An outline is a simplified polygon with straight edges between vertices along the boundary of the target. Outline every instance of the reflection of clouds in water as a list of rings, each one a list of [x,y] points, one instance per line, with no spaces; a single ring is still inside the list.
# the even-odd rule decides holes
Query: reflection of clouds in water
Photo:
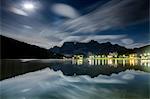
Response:
[[[30,91],[32,89],[29,88],[21,90],[21,92],[24,92],[22,93]]]
[[[118,90],[124,90],[116,87],[119,86],[127,86],[128,84],[128,80],[135,80],[135,76],[141,76],[141,74],[144,76],[150,75],[148,74],[143,72],[137,71],[138,72],[131,70],[133,71],[128,70],[124,72],[122,72],[118,74],[113,74],[110,76],[102,75],[98,75],[100,76],[93,78],[88,77],[90,76],[65,76],[59,71],[56,72],[47,68],[42,70],[30,73],[25,74],[17,77],[5,80],[4,80],[0,82],[1,86],[0,88],[1,92],[0,94],[6,96],[10,99],[12,99],[12,96],[17,99],[25,97],[34,97],[36,98],[45,96],[46,97],[50,97],[48,98],[54,97],[57,99],[63,99],[61,98],[70,99],[78,99],[76,98],[85,99],[91,99],[91,97],[99,98],[107,99],[106,97],[110,96],[117,93],[118,95]],[[111,97],[115,97],[117,96],[113,96]],[[15,97],[20,97],[18,98]]]
[[[130,80],[134,79],[134,75],[130,74],[126,74],[121,77],[126,80]]]

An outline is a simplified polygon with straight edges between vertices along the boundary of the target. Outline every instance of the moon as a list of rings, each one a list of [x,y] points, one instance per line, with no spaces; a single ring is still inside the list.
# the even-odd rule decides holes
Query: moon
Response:
[[[31,11],[35,10],[35,6],[33,2],[24,2],[22,5],[23,9],[27,11]]]

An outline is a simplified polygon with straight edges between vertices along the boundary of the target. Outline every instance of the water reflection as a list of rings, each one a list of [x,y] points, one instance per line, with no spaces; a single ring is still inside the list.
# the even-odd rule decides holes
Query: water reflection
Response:
[[[83,64],[83,60],[82,59],[74,60],[73,58],[72,63],[73,64],[82,65]]]
[[[8,78],[25,73],[37,70],[48,67],[51,69],[53,69],[55,71],[62,71],[63,74],[68,76],[81,75],[88,75],[91,77],[96,77],[101,74],[106,75],[110,75],[113,73],[118,73],[129,69],[130,70],[138,70],[146,72],[150,72],[150,60],[146,60],[130,59],[131,60],[123,59],[125,60],[117,59],[94,59],[90,60],[86,59],[65,60],[47,60],[43,59],[45,60],[32,60],[27,62],[23,62],[19,60],[2,60],[2,72],[1,79],[5,79]]]
[[[89,59],[85,60],[81,59],[76,59],[74,60],[73,58],[72,63],[72,64],[81,65],[85,64],[90,65],[108,65],[116,67],[119,66],[135,66],[139,65],[144,66],[148,66],[149,68],[150,64],[150,60],[146,60],[134,59]]]
[[[150,67],[150,60],[141,60],[140,64],[143,66],[147,66]]]
[[[120,72],[119,74],[112,75],[110,76],[100,75],[94,78],[90,78],[89,76],[64,76],[61,71],[56,72],[48,68],[39,71],[33,72],[10,79],[0,82],[1,85],[0,90],[1,90],[0,95],[2,99],[148,99],[150,98],[149,93],[149,87],[150,83],[149,82],[149,78],[150,74],[149,73],[145,73],[140,71],[128,70],[124,72]],[[89,73],[92,70],[90,69]],[[92,67],[94,66],[89,66]],[[136,83],[139,82],[141,83]]]

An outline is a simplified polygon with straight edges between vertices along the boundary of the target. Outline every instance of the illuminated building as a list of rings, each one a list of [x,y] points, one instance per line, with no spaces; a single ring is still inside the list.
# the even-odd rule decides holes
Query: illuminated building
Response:
[[[76,60],[72,60],[72,64],[81,65],[83,64],[83,60],[82,59],[78,59]]]
[[[73,58],[75,60],[83,60],[83,55],[74,55]]]
[[[108,53],[110,54],[106,57],[111,58],[117,58],[118,57],[118,53],[114,52],[112,53]]]
[[[129,58],[137,58],[137,54],[133,53],[135,54],[131,54],[130,53]]]
[[[95,57],[96,56],[93,55],[89,56],[89,59],[95,59]]]
[[[75,55],[71,58],[73,59],[72,62],[73,64],[82,65],[83,63],[83,55]]]
[[[140,54],[140,58],[144,60],[150,60],[150,53],[142,53],[144,54]]]

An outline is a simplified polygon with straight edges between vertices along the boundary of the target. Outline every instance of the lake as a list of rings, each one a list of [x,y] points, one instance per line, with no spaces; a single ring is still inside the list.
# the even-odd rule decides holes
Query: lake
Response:
[[[149,99],[150,87],[150,60],[128,59],[124,60],[118,59],[110,59],[88,60],[89,59],[81,60],[73,60],[41,59],[19,59],[17,60],[8,59],[4,60],[1,60],[1,77],[0,86],[1,84],[0,91],[0,95],[2,99]]]

